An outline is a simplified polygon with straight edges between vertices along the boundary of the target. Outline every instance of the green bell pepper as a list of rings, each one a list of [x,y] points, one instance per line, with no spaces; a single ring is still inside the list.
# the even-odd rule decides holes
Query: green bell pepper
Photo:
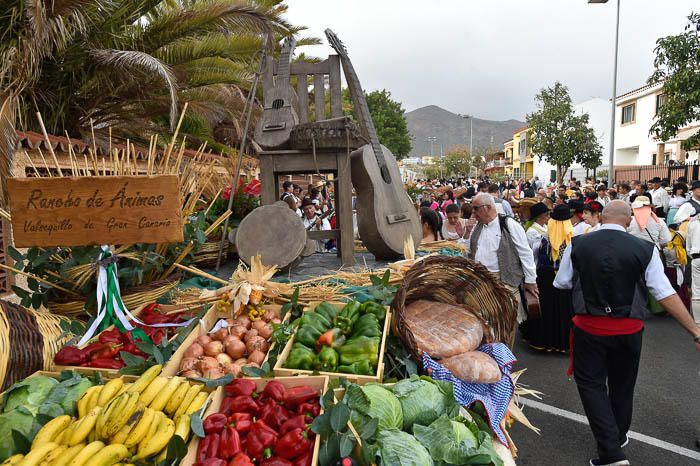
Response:
[[[341,330],[337,328],[332,329],[327,331],[317,340],[316,345],[316,349],[319,350],[323,345],[337,349],[345,343],[346,339]]]
[[[345,344],[339,348],[340,360],[341,364],[348,365],[365,360],[369,361],[372,367],[376,367],[378,362],[378,356],[380,341],[380,337],[371,337],[361,336],[347,340]]]
[[[358,319],[355,323],[353,327],[352,336],[353,338],[361,336],[374,337],[379,337],[382,333],[381,328],[379,322],[377,318],[374,314],[365,314]]]
[[[340,328],[346,335],[351,333],[354,324],[360,316],[360,310],[361,304],[356,301],[351,301],[342,309],[338,315],[335,320],[335,327]]]
[[[334,321],[337,316],[339,311],[336,307],[331,304],[327,302],[322,302],[315,307],[314,312],[323,316],[330,322],[334,322]]]
[[[293,369],[312,370],[315,357],[314,351],[300,343],[294,343],[286,362],[285,363],[284,367]]]
[[[337,367],[339,356],[336,350],[328,346],[324,346],[316,356],[313,363],[315,369],[320,371],[335,372]]]
[[[361,375],[374,375],[374,371],[370,364],[368,360],[364,360],[348,365],[341,365],[337,367],[337,372],[342,373]]]
[[[309,326],[313,327],[322,333],[331,328],[332,327],[331,323],[322,315],[312,311],[303,313],[300,322],[300,327]]]
[[[372,314],[377,317],[378,321],[382,322],[385,318],[386,312],[385,307],[378,303],[374,301],[368,301],[363,303],[361,309],[361,313],[366,315],[367,314]]]
[[[302,325],[297,332],[295,340],[306,346],[311,348],[315,347],[316,343],[319,338],[323,333],[323,331],[319,330],[315,327],[311,325]]]

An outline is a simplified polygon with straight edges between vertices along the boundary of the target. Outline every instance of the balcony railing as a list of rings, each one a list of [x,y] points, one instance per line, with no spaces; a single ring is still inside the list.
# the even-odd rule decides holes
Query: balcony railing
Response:
[[[496,160],[490,161],[486,163],[485,168],[502,168],[506,166],[506,160],[504,159],[500,159]]]

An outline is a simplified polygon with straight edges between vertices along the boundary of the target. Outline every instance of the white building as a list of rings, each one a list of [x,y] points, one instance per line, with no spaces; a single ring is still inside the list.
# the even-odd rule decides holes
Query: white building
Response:
[[[610,138],[610,122],[611,104],[609,99],[604,99],[596,97],[573,106],[576,115],[581,115],[586,112],[589,116],[589,121],[588,125],[593,129],[595,134],[602,149],[602,159],[601,168],[605,168],[609,156]],[[579,164],[574,164],[569,169],[564,177],[567,180],[573,177],[583,181],[588,171]],[[592,171],[587,175],[592,176]]]

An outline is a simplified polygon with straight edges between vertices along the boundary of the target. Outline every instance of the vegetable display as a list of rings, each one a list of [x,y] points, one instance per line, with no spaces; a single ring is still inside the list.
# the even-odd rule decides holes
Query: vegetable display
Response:
[[[350,301],[340,311],[330,303],[322,302],[311,311],[305,312],[299,321],[299,325],[292,348],[283,366],[285,368],[364,375],[375,375],[377,370],[382,333],[382,328],[386,313],[383,306],[373,301],[369,301],[362,304],[356,301]]]
[[[33,466],[41,464],[107,466],[122,462],[159,462],[165,461],[172,438],[178,436],[183,449],[190,435],[190,415],[201,409],[208,397],[202,385],[190,383],[179,377],[169,379],[159,376],[162,366],[151,366],[139,379],[126,383],[122,377],[111,379],[105,383],[93,385],[91,380],[69,371],[62,372],[62,381],[57,381],[40,404],[34,394],[26,396],[31,406],[37,408],[37,415],[46,414],[48,420],[40,427],[22,433],[31,444],[30,449],[15,448],[2,451],[3,460],[13,454],[14,461],[26,466]],[[7,395],[5,409],[10,408],[28,391],[24,388],[45,390],[47,377],[31,377],[12,388]],[[30,408],[17,407],[13,410],[25,410],[31,413]]]
[[[81,348],[67,344],[59,350],[54,357],[54,363],[58,365],[88,367],[108,369],[120,369],[126,366],[122,352],[143,358],[147,356],[140,347],[144,342],[139,338],[133,337],[131,330],[122,334],[118,328],[114,327],[103,331],[99,334],[96,340]],[[139,328],[151,339],[154,344],[159,345],[164,340],[171,338],[177,329],[172,327],[149,327],[148,325],[167,323],[183,323],[192,316],[183,312],[179,313],[167,314],[159,312],[158,304],[154,303],[143,308],[139,314],[139,319],[147,325],[135,324]]]
[[[251,465],[256,464],[266,466],[308,466],[312,464],[313,446],[315,435],[309,428],[320,412],[319,390],[308,386],[288,387],[276,380],[269,381],[262,390],[258,392],[256,383],[250,379],[238,378],[224,387],[225,395],[217,413],[211,414],[204,419],[203,426],[205,436],[198,442],[195,466]]]
[[[223,322],[218,322],[214,327],[218,330],[199,336],[185,351],[179,366],[180,374],[186,377],[203,377],[211,379],[216,379],[228,374],[238,377],[243,367],[260,367],[266,358],[273,332],[273,324],[281,324],[279,310],[272,308],[260,312],[243,314],[234,319],[227,319]]]

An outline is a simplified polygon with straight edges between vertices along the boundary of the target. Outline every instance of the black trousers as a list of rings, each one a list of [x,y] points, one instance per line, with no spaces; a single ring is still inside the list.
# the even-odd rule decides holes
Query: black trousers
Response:
[[[626,459],[620,446],[631,425],[634,391],[640,359],[643,331],[629,335],[607,336],[594,336],[574,326],[574,376],[585,412],[597,444],[599,458],[606,463]]]

